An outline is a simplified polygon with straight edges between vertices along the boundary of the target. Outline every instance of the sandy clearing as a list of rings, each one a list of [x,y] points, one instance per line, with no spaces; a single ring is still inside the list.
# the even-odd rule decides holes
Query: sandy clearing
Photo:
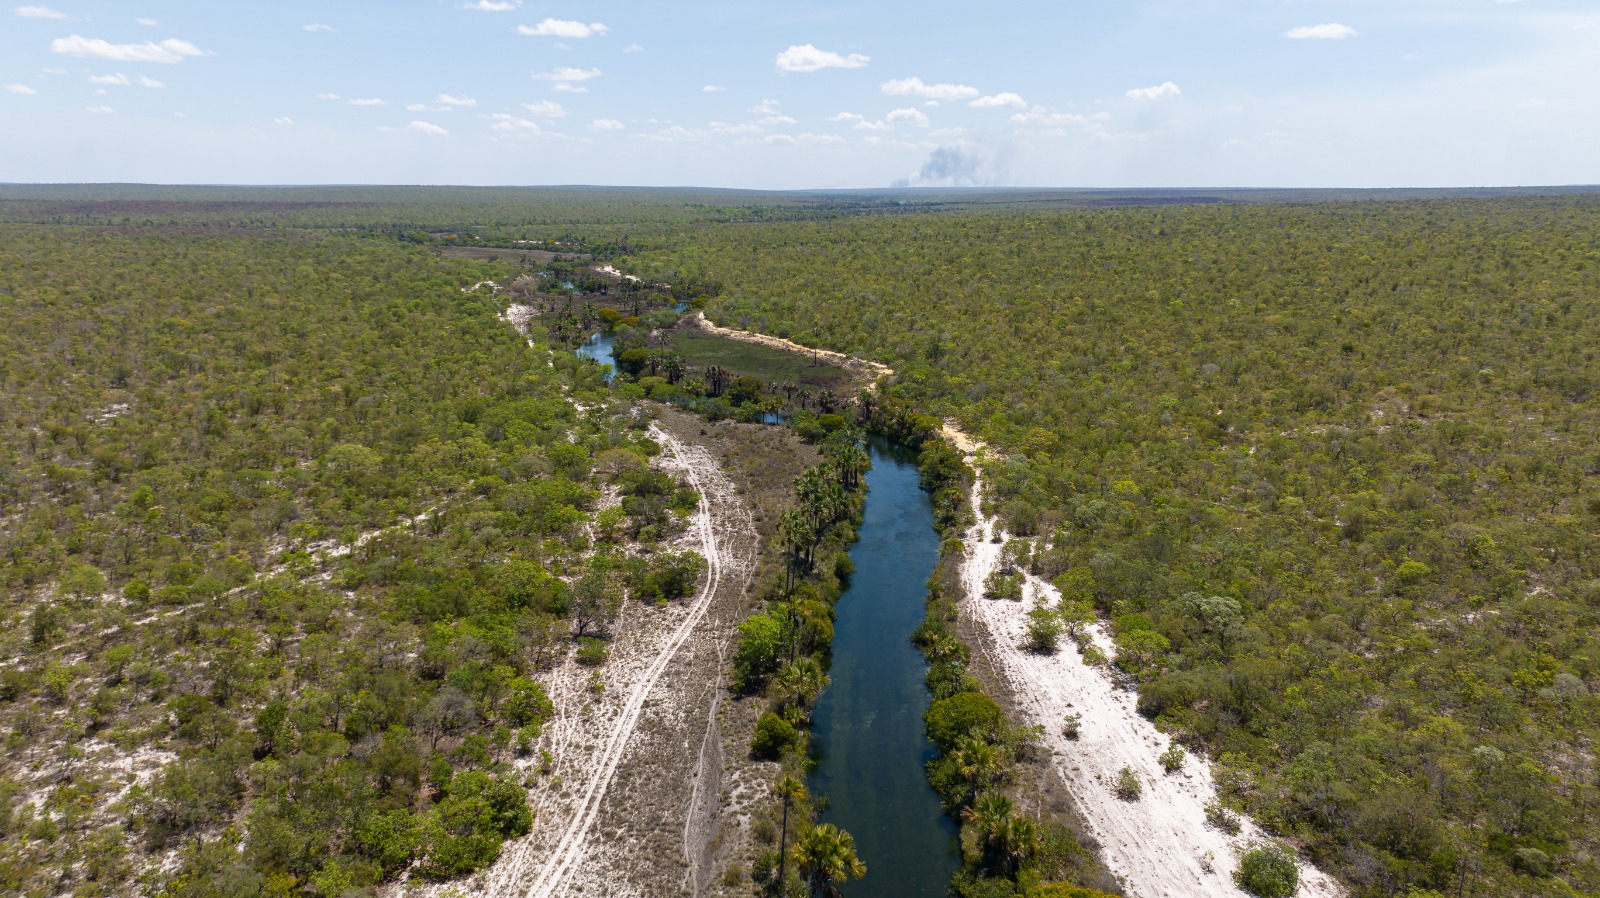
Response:
[[[477,879],[471,892],[490,896],[625,895],[653,896],[691,890],[700,885],[687,856],[704,853],[715,832],[703,833],[707,803],[715,819],[719,782],[705,782],[693,772],[711,764],[696,762],[709,736],[721,683],[706,671],[719,670],[725,633],[698,633],[717,595],[741,597],[754,565],[753,523],[734,487],[704,447],[686,444],[657,427],[650,434],[664,447],[662,467],[683,474],[702,495],[685,544],[708,558],[707,579],[692,601],[661,609],[627,603],[609,663],[598,670],[606,685],[598,695],[590,687],[592,673],[569,658],[548,678],[549,694],[558,711],[539,744],[553,759],[552,776],[532,789],[536,823],[530,836],[507,845],[499,861]],[[521,765],[530,773],[539,762],[532,759]]]
[[[998,565],[1005,534],[996,520],[982,513],[984,445],[947,423],[945,433],[979,471],[970,497],[977,523],[963,536],[967,553],[962,567],[963,611],[974,619],[985,644],[978,646],[1010,688],[1026,721],[1043,727],[1045,745],[1078,810],[1100,844],[1102,862],[1120,879],[1130,898],[1249,898],[1230,880],[1238,853],[1252,842],[1268,838],[1254,823],[1241,817],[1241,833],[1232,837],[1206,825],[1204,807],[1217,796],[1209,763],[1191,754],[1178,773],[1166,775],[1158,759],[1170,740],[1136,710],[1137,694],[1114,680],[1110,669],[1087,666],[1069,639],[1056,655],[1039,655],[1023,649],[1029,610],[1037,603],[1054,605],[1060,593],[1039,578],[1027,574],[1024,601],[982,599],[985,580]],[[1332,878],[1302,861],[1300,897],[1336,898],[1345,892]],[[1116,797],[1111,786],[1125,765],[1138,773],[1144,788],[1141,799],[1130,803]],[[1111,658],[1115,650],[1103,623],[1091,628],[1095,644]],[[1060,733],[1067,713],[1081,714],[1080,737],[1071,740]]]
[[[867,373],[874,383],[880,377],[894,375],[893,369],[880,363],[829,350],[807,347],[789,340],[764,334],[719,326],[706,319],[702,311],[697,310],[683,317],[680,326],[698,329],[717,336],[812,356],[850,369]]]
[[[519,333],[526,337],[528,334],[530,322],[537,316],[537,311],[533,305],[513,303],[500,315],[500,319],[508,323]],[[534,342],[529,338],[528,346],[535,346]]]

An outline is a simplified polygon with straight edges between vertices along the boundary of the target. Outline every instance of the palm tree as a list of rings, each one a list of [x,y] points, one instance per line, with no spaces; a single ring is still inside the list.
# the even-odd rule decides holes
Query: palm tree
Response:
[[[773,682],[781,697],[781,704],[787,704],[792,701],[799,708],[803,710],[808,709],[812,701],[826,686],[828,678],[818,661],[811,656],[785,664],[775,675]]]
[[[979,796],[974,804],[963,811],[962,816],[965,822],[971,825],[981,842],[982,857],[987,861],[997,862],[1014,872],[1037,848],[1037,828],[1033,821],[1017,815],[1010,799],[998,791],[989,791]]]
[[[792,801],[806,799],[806,791],[804,785],[792,776],[785,774],[775,786],[775,791],[783,802],[783,811],[779,853],[780,867],[778,881],[779,894],[783,894],[787,885],[786,874],[787,848],[787,817]]]
[[[670,384],[676,385],[685,372],[683,360],[676,353],[668,353],[662,361],[663,371]]]
[[[951,756],[959,774],[967,781],[970,787],[971,801],[975,802],[981,791],[994,785],[1005,776],[1009,766],[1003,750],[978,737],[968,737],[959,744]]]
[[[866,866],[856,855],[853,838],[849,833],[829,824],[822,824],[815,827],[802,838],[793,849],[793,856],[807,882],[812,898],[836,898],[840,893],[835,883],[854,878],[860,878],[866,874]]]

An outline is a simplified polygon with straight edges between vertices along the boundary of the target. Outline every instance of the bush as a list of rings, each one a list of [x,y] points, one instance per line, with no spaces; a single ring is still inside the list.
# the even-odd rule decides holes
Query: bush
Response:
[[[1171,774],[1181,769],[1186,756],[1184,749],[1173,741],[1166,750],[1158,758],[1166,773]]]
[[[1071,712],[1066,715],[1063,721],[1061,732],[1064,737],[1071,739],[1077,739],[1080,734],[1082,717],[1081,713],[1075,712]]]
[[[761,717],[756,725],[751,747],[752,757],[765,760],[776,760],[799,739],[799,734],[795,727],[774,712],[767,712]]]
[[[770,613],[762,613],[749,618],[738,626],[738,644],[734,659],[739,689],[753,691],[761,687],[770,673],[777,668],[780,651],[784,642],[784,622]]]
[[[1207,824],[1229,835],[1236,835],[1240,832],[1242,827],[1237,815],[1218,801],[1214,800],[1205,805],[1205,815]]]
[[[1142,794],[1142,784],[1136,772],[1130,767],[1125,766],[1119,771],[1113,787],[1114,793],[1123,800],[1128,801],[1138,800]]]
[[[584,636],[580,638],[580,646],[576,654],[576,659],[579,664],[590,667],[598,667],[606,662],[608,650],[608,643],[602,639]]]
[[[985,597],[992,599],[1003,599],[1015,601],[1020,601],[1023,597],[1023,576],[1016,574],[1006,574],[996,571],[988,576],[985,581]]]
[[[553,705],[540,684],[519,676],[511,682],[511,694],[504,706],[505,718],[513,725],[519,727],[531,727],[535,730],[554,713]]]
[[[1053,611],[1043,608],[1036,608],[1030,612],[1025,646],[1028,650],[1042,654],[1052,654],[1056,652],[1063,628],[1060,619]]]
[[[1003,731],[1006,721],[1003,713],[997,704],[987,696],[977,692],[965,692],[932,702],[926,714],[926,733],[942,753],[947,753],[964,738],[973,735],[988,739]]]
[[[1290,898],[1298,891],[1298,866],[1296,856],[1286,847],[1277,843],[1261,843],[1250,848],[1241,856],[1238,869],[1233,874],[1234,881],[1243,890],[1261,898]]]

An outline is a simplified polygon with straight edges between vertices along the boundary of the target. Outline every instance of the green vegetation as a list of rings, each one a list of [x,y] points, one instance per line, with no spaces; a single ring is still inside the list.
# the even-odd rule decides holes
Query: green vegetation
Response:
[[[1,577],[9,590],[0,635],[0,715],[7,741],[0,769],[0,879],[13,894],[124,894],[135,885],[154,895],[348,894],[406,874],[445,879],[480,869],[533,823],[524,780],[510,762],[529,752],[553,706],[533,677],[582,637],[587,662],[603,665],[609,626],[623,601],[672,602],[692,592],[705,560],[659,548],[695,496],[647,464],[658,448],[641,433],[647,420],[614,403],[595,373],[512,332],[493,298],[460,288],[501,273],[492,262],[446,261],[407,243],[295,231],[237,234],[226,228],[77,227],[0,225],[0,386],[6,425],[0,435]],[[622,504],[600,511],[601,486],[613,486]],[[171,851],[176,862],[158,873],[145,860]]]
[[[1233,875],[1236,884],[1242,889],[1259,898],[1292,898],[1298,890],[1298,875],[1297,858],[1292,850],[1276,843],[1253,845],[1241,855],[1238,868]]]
[[[1113,622],[1121,666],[1142,679],[1141,708],[1178,739],[1215,759],[1226,795],[1366,896],[1418,888],[1496,894],[1596,890],[1597,708],[1595,497],[1600,495],[1596,456],[1597,198],[1560,198],[954,214],[706,227],[677,239],[670,257],[728,286],[707,308],[715,319],[888,362],[899,374],[891,395],[960,420],[1005,455],[991,470],[995,504],[1016,534],[1033,542],[1029,567],[1047,578],[1076,571],[1095,610]],[[665,254],[640,254],[638,268],[662,264]]]
[[[899,373],[880,393],[800,403],[796,429],[821,442],[857,421],[916,446],[949,414],[1002,453],[989,472],[994,504],[1018,539],[1010,563],[1061,584],[1073,603],[1059,634],[1078,639],[1086,613],[1110,621],[1120,667],[1141,681],[1141,708],[1183,745],[1212,759],[1228,806],[1247,811],[1365,896],[1417,893],[1558,895],[1600,891],[1596,739],[1600,734],[1597,391],[1600,202],[1593,195],[1073,210],[1116,197],[919,198],[911,207],[880,198],[607,191],[241,190],[0,188],[0,560],[7,596],[0,638],[0,714],[9,743],[0,770],[0,884],[18,894],[124,892],[149,852],[176,849],[179,865],[149,891],[341,894],[412,871],[438,877],[475,866],[522,824],[507,801],[508,762],[551,712],[533,676],[581,637],[597,665],[621,601],[674,601],[695,565],[658,550],[688,497],[650,473],[641,417],[617,415],[642,396],[714,398],[732,418],[773,399],[775,383],[749,384],[731,357],[707,362],[696,393],[660,372],[608,391],[593,368],[531,347],[497,319],[499,300],[461,287],[528,274],[544,257],[443,258],[444,249],[511,247],[600,259],[703,300],[715,320],[884,361]],[[765,614],[781,639],[746,652],[741,677],[790,725],[807,717],[816,673],[802,662],[825,643],[848,517],[822,536],[795,519]],[[982,749],[959,739],[929,773],[970,836],[963,895],[997,871],[1015,894],[1070,877],[1074,860],[1043,871],[1052,832],[1041,826],[1031,861],[1012,846]],[[936,583],[920,640],[937,700],[975,691],[949,599]],[[952,539],[964,516],[958,454],[932,440],[923,449],[941,528]],[[618,334],[658,313],[607,285]],[[552,311],[564,340],[605,304]],[[1001,730],[976,739],[1001,754],[1026,749]],[[115,753],[131,757],[133,781],[96,761]],[[599,509],[602,485],[623,495],[621,507]]]
[[[720,366],[740,375],[756,375],[774,385],[793,384],[798,390],[804,390],[814,395],[824,390],[847,393],[852,376],[839,367],[785,350],[687,329],[676,329],[668,337],[669,346],[691,363],[700,366]]]

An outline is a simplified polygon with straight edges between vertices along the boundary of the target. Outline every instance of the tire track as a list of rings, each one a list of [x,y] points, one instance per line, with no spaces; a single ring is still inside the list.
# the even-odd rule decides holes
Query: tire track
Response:
[[[695,526],[707,565],[707,579],[689,612],[629,696],[621,718],[600,755],[597,774],[589,782],[577,805],[577,811],[554,851],[524,895],[528,898],[550,898],[559,894],[575,867],[581,862],[589,847],[588,837],[652,688],[704,616],[721,583],[724,568],[713,515],[710,488],[715,486],[719,500],[732,497],[732,489],[704,448],[687,446],[653,425],[650,434],[672,454],[674,461],[701,497]]]

